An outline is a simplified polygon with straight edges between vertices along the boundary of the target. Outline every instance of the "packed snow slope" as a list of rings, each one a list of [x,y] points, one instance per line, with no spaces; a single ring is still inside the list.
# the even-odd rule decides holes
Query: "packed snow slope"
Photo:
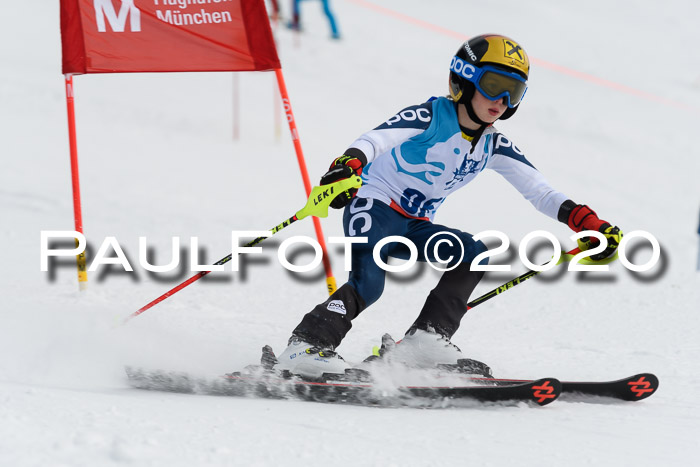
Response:
[[[0,466],[203,465],[687,465],[695,458],[699,424],[700,274],[696,270],[700,163],[697,138],[700,80],[696,57],[698,2],[690,1],[489,2],[393,0],[331,2],[344,38],[333,42],[319,4],[303,2],[303,33],[296,35],[282,26],[276,31],[280,55],[311,177],[315,181],[354,138],[406,107],[446,93],[449,60],[466,37],[493,31],[516,38],[532,56],[531,86],[515,118],[498,124],[557,189],[628,231],[647,230],[662,244],[662,262],[648,273],[633,274],[617,261],[608,273],[583,275],[550,271],[469,312],[453,340],[467,355],[490,363],[496,375],[521,378],[553,376],[563,379],[612,379],[643,371],[656,372],[662,383],[657,395],[641,403],[556,403],[543,409],[522,406],[440,410],[386,409],[307,403],[151,393],[128,388],[122,367],[127,364],[216,375],[256,362],[265,343],[280,352],[299,318],[325,297],[323,271],[293,276],[276,262],[279,241],[294,235],[314,236],[311,220],[300,221],[266,243],[263,255],[247,264],[245,274],[221,273],[191,286],[122,327],[119,321],[188,276],[184,273],[148,274],[138,263],[138,238],[146,235],[159,265],[169,261],[172,237],[198,237],[203,262],[214,262],[231,251],[231,230],[265,230],[302,208],[305,198],[288,129],[280,123],[272,73],[239,74],[240,139],[233,141],[233,79],[230,73],[78,76],[75,81],[84,227],[94,252],[108,235],[116,238],[136,271],[104,267],[90,275],[88,291],[78,292],[73,258],[62,258],[47,272],[40,272],[40,231],[74,229],[59,27],[59,2],[4,2],[0,21],[0,121],[2,165],[0,183]],[[487,172],[444,204],[435,221],[474,233],[494,229],[509,235],[515,253],[522,237],[535,230],[551,231],[564,246],[572,247],[569,228],[540,214],[497,174]],[[339,351],[348,361],[361,361],[385,331],[400,337],[418,313],[423,300],[440,276],[431,269],[391,276],[382,299],[360,316]],[[513,271],[493,274],[476,291],[479,295],[526,270],[519,259],[501,257]],[[343,235],[339,211],[322,222],[325,236]],[[339,284],[346,280],[341,253],[333,248],[332,264]],[[642,245],[630,259],[639,265],[651,258],[651,249]],[[545,262],[550,250],[543,248],[531,259]],[[299,253],[297,262],[309,261],[309,253]]]

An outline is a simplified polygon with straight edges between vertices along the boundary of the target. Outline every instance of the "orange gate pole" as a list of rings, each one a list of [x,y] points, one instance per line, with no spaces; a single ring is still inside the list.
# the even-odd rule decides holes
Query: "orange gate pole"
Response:
[[[310,196],[312,186],[309,179],[296,124],[287,91],[283,75],[281,69],[275,69],[278,85],[282,99],[283,105],[291,133],[307,197]],[[333,275],[322,230],[319,218],[313,217],[314,226],[317,238],[323,253],[323,263],[326,274],[326,280],[329,296],[337,289],[336,281]]]

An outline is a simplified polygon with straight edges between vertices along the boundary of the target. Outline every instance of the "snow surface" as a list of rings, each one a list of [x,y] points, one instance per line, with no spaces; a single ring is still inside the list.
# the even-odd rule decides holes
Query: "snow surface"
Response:
[[[198,236],[210,263],[229,253],[231,230],[264,230],[288,217],[306,201],[288,131],[275,125],[275,77],[269,73],[240,74],[241,139],[232,141],[232,74],[79,75],[75,80],[84,226],[95,249],[106,236],[115,236],[135,266],[135,274],[104,269],[91,275],[87,292],[79,293],[72,258],[50,275],[39,270],[40,230],[73,230],[73,219],[60,39],[58,2],[4,2],[0,22],[0,150],[0,247],[2,300],[0,315],[0,466],[216,465],[689,465],[696,456],[699,427],[700,275],[695,271],[700,162],[697,141],[700,77],[696,58],[698,3],[688,0],[558,2],[382,1],[332,1],[344,39],[330,42],[327,22],[313,2],[303,3],[304,34],[278,29],[279,50],[311,177],[315,181],[355,137],[406,106],[446,92],[448,62],[464,38],[491,31],[515,37],[534,58],[529,91],[516,117],[497,126],[512,138],[555,187],[625,229],[650,231],[663,245],[665,267],[635,277],[618,262],[603,276],[549,273],[470,311],[453,341],[468,355],[488,362],[498,376],[517,377],[555,376],[561,379],[612,379],[643,371],[655,372],[661,379],[660,392],[642,403],[555,403],[543,409],[521,406],[439,410],[395,409],[153,393],[128,388],[122,368],[126,364],[217,374],[257,361],[262,345],[269,343],[279,352],[302,315],[326,296],[322,271],[295,278],[276,264],[276,244],[293,235],[314,236],[311,221],[301,221],[273,238],[244,276],[227,273],[191,286],[122,327],[118,321],[180,281],[149,275],[138,265],[138,236],[148,236],[161,263],[169,257],[171,236]],[[501,230],[517,245],[528,232],[544,229],[571,246],[568,228],[539,214],[496,173],[486,173],[443,205],[435,221],[470,231]],[[391,279],[380,302],[363,313],[339,350],[348,361],[361,361],[385,331],[400,336],[412,322],[438,274],[426,269],[413,280]],[[480,294],[525,270],[516,258],[511,271],[479,284]],[[339,212],[322,221],[326,236],[343,234]],[[346,279],[341,256],[334,251],[333,267],[340,284]],[[645,263],[650,250],[639,249],[635,262]]]

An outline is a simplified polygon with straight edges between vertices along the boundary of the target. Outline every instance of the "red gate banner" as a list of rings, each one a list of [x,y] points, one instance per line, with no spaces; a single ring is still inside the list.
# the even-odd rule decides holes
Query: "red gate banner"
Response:
[[[259,71],[279,69],[280,65],[263,0],[61,0],[61,25],[64,74],[132,72]]]

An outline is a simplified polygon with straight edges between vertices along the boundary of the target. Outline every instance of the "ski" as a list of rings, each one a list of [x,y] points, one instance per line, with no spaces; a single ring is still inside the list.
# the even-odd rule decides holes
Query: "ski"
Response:
[[[214,378],[202,378],[179,372],[155,371],[127,367],[126,372],[131,386],[140,389],[191,394],[302,400],[307,401],[354,404],[391,407],[403,406],[422,407],[443,407],[460,406],[462,401],[482,403],[530,402],[539,406],[547,405],[557,399],[561,392],[561,383],[553,377],[501,385],[495,385],[489,382],[460,386],[401,386],[389,387],[368,382],[356,377],[358,373],[363,374],[362,370],[351,370],[348,381],[334,378],[315,381],[259,370],[246,373],[237,372]]]
[[[645,399],[655,393],[659,386],[659,380],[653,373],[639,373],[622,379],[609,381],[561,381],[561,400],[573,400],[580,401],[595,397],[616,399],[627,401],[637,401]],[[506,379],[493,377],[491,370],[485,363],[475,360],[466,358],[460,360],[455,364],[440,364],[436,367],[438,371],[448,376],[458,376],[463,378],[466,382],[500,387],[523,384],[533,381],[525,379]],[[388,334],[383,334],[381,347],[374,347],[371,355],[364,362],[381,362],[385,354],[393,349],[396,344],[395,340]],[[270,353],[271,349],[264,348],[263,353]]]
[[[562,400],[574,400],[589,397],[599,397],[612,398],[627,401],[637,401],[645,399],[655,393],[659,386],[659,379],[652,373],[641,373],[620,379],[611,381],[562,381]],[[495,386],[506,387],[513,384],[518,385],[528,382],[528,380],[514,379],[482,378],[464,376],[468,381],[472,381],[478,384],[491,384]]]

